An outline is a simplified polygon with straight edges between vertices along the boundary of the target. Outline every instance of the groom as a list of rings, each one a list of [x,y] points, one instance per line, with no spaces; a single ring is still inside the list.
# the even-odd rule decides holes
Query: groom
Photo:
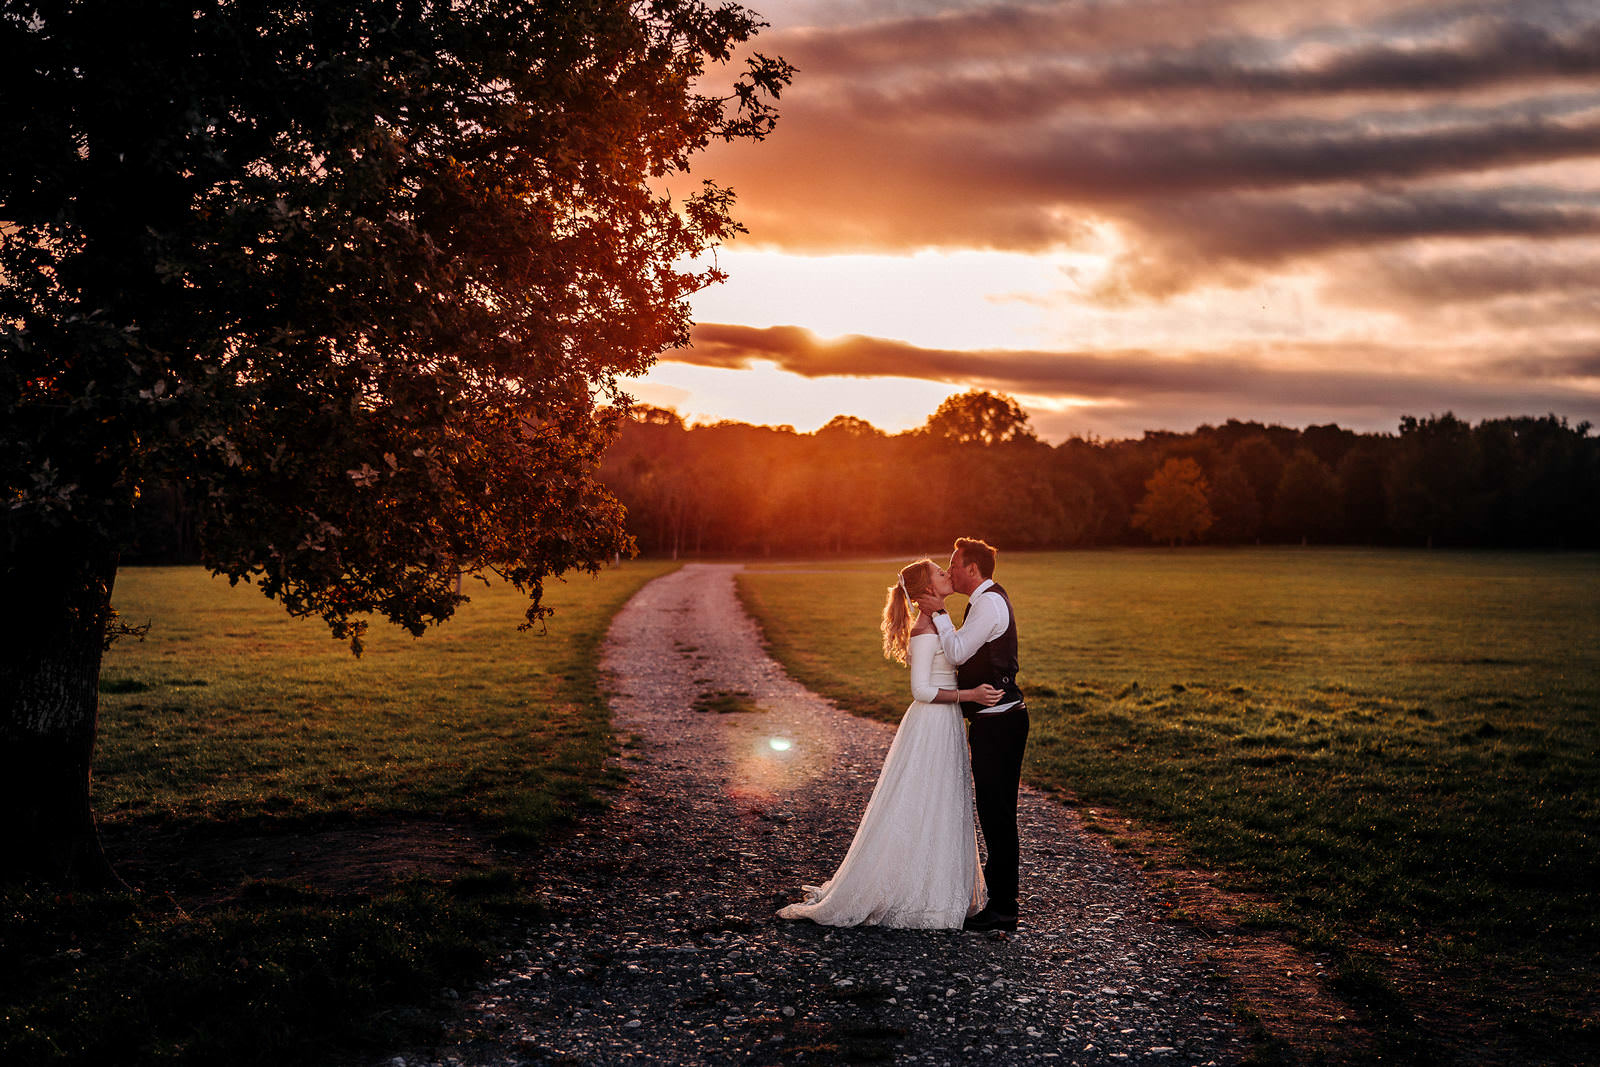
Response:
[[[958,538],[950,562],[949,573],[954,590],[969,597],[964,619],[958,629],[944,608],[944,598],[930,591],[917,598],[920,610],[931,615],[945,655],[958,666],[958,685],[967,689],[986,683],[1003,691],[1001,699],[992,707],[963,703],[962,714],[970,720],[969,742],[978,816],[989,852],[984,874],[990,896],[987,906],[964,923],[968,930],[1015,929],[1017,924],[1019,855],[1017,809],[1021,766],[1030,723],[1022,692],[1016,682],[1018,650],[1016,621],[1006,591],[992,580],[997,550],[979,539]]]

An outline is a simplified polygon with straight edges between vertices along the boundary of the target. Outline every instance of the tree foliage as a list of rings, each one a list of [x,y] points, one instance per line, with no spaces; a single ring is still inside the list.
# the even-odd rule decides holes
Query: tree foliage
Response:
[[[419,633],[461,603],[457,573],[494,570],[529,594],[528,621],[541,618],[543,582],[569,569],[594,569],[629,547],[621,509],[593,473],[625,402],[617,382],[688,338],[688,295],[722,276],[698,257],[735,232],[731,193],[709,182],[674,198],[694,155],[715,139],[761,138],[790,68],[756,53],[738,73],[713,71],[757,32],[757,17],[736,5],[696,0],[489,0],[468,4],[359,0],[86,2],[3,0],[0,28],[0,488],[8,515],[0,539],[0,576],[35,616],[29,633],[0,657],[0,703],[18,710],[0,726],[13,754],[44,744],[35,762],[77,761],[85,781],[98,661],[117,561],[138,532],[135,503],[152,487],[184,502],[203,561],[232,580],[253,581],[297,615],[319,615],[357,650],[370,612]],[[705,91],[723,76],[733,83],[724,97]]]
[[[1152,539],[1175,545],[1199,538],[1215,521],[1207,499],[1207,482],[1199,465],[1193,458],[1170,458],[1145,484],[1146,494],[1137,507],[1131,520],[1133,527],[1145,530]]]
[[[1191,458],[1206,477],[1206,502],[1216,520],[1200,539],[1212,544],[1299,542],[1302,537],[1333,543],[1419,545],[1427,543],[1388,500],[1389,487],[1405,477],[1407,443],[1397,434],[1339,432],[1348,451],[1335,455],[1333,489],[1323,480],[1305,504],[1315,510],[1311,531],[1265,522],[1252,484],[1230,458],[1236,442],[1257,437],[1276,453],[1281,485],[1301,448],[1299,430],[1237,422],[1202,427],[1191,434],[1151,433],[1134,440],[1067,439],[1054,447],[1030,438],[997,446],[953,443],[920,429],[888,435],[855,416],[838,417],[812,434],[735,422],[689,426],[672,410],[637,406],[606,453],[600,477],[628,510],[628,528],[643,550],[651,553],[804,554],[839,551],[932,550],[941,540],[982,529],[1011,547],[1049,548],[1148,543],[1148,535],[1129,521],[1149,479],[1170,458]],[[1440,543],[1505,547],[1600,547],[1600,441],[1587,426],[1547,416],[1487,420],[1469,429],[1483,458],[1463,492],[1480,501],[1476,524],[1441,527]],[[190,526],[180,502],[162,492],[147,499],[145,559],[181,560]]]
[[[946,398],[929,419],[926,430],[934,436],[956,444],[980,444],[989,445],[1035,439],[1027,415],[1013,398],[985,391],[973,390]]]
[[[1149,533],[1131,521],[1149,480],[1171,459],[1189,460],[1205,478],[1204,502],[1216,520],[1199,538],[1211,544],[1317,542],[1423,546],[1427,538],[1387,496],[1412,470],[1405,436],[1319,428],[1321,442],[1334,444],[1331,483],[1327,464],[1292,428],[1232,421],[1186,434],[1151,433],[1134,440],[1069,439],[1053,446],[1031,439],[999,444],[957,443],[919,429],[893,435],[867,431],[859,419],[838,419],[813,434],[729,422],[687,427],[675,416],[654,409],[627,423],[606,455],[601,477],[628,509],[629,528],[645,551],[763,555],[863,551],[931,551],[955,536],[975,533],[1015,549],[1149,543]],[[1457,491],[1481,504],[1456,512],[1458,525],[1438,527],[1438,543],[1525,547],[1600,547],[1600,441],[1587,426],[1547,416],[1488,420],[1468,429],[1483,459]],[[1276,472],[1268,496],[1278,507],[1275,523],[1268,523],[1249,477],[1233,460],[1242,441],[1260,470]],[[665,501],[692,500],[671,512]],[[1295,512],[1282,501],[1300,498]]]
[[[1222,461],[1214,468],[1209,480],[1208,502],[1218,520],[1208,533],[1213,538],[1228,544],[1255,541],[1261,533],[1262,519],[1258,499],[1253,487],[1240,468],[1231,461]]]
[[[416,632],[454,610],[454,571],[494,567],[538,597],[543,578],[622,551],[621,513],[589,474],[612,428],[601,401],[617,400],[616,380],[687,337],[687,296],[719,275],[681,267],[734,231],[728,194],[710,183],[680,202],[655,190],[712,139],[762,135],[774,119],[766,100],[788,75],[780,63],[752,59],[729,108],[695,83],[758,26],[748,11],[688,2],[303,3],[7,4],[4,14],[6,73],[0,196],[8,226],[0,256],[5,371],[0,381],[8,560],[25,544],[69,530],[114,549],[127,535],[131,501],[156,477],[179,483],[196,503],[206,560],[234,579],[252,577],[296,612],[322,614],[340,635],[359,638],[361,613],[376,611]]]
[[[1448,412],[1444,416],[1421,419],[1409,416],[1402,419],[1399,444],[1394,462],[1389,466],[1386,488],[1390,518],[1396,528],[1415,539],[1423,539],[1429,546],[1452,530],[1474,530],[1479,526],[1481,498],[1474,490],[1480,471],[1479,441],[1469,425]]]
[[[1328,540],[1337,529],[1340,519],[1340,500],[1337,481],[1332,471],[1309,447],[1297,448],[1284,468],[1274,498],[1272,521],[1289,539],[1298,539],[1303,543]]]
[[[1263,516],[1270,515],[1285,461],[1283,452],[1265,433],[1256,433],[1237,441],[1231,448],[1230,458],[1243,474],[1254,490],[1259,513]]]

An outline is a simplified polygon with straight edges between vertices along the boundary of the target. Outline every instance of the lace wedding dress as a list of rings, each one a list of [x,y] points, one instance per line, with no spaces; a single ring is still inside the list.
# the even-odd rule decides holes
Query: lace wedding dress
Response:
[[[828,926],[880,925],[904,928],[956,928],[986,903],[987,894],[978,857],[971,785],[970,758],[963,719],[957,704],[930,702],[940,688],[956,689],[956,672],[942,652],[937,634],[912,635],[908,646],[913,701],[900,724],[850,848],[832,878],[820,886],[803,886],[807,899],[777,912],[784,919],[807,919]]]

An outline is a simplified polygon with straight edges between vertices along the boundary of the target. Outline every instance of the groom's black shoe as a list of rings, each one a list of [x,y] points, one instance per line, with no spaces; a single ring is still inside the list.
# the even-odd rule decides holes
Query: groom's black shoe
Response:
[[[1017,914],[998,911],[991,907],[985,907],[977,913],[967,918],[963,925],[963,929],[969,931],[1015,930],[1018,922]]]

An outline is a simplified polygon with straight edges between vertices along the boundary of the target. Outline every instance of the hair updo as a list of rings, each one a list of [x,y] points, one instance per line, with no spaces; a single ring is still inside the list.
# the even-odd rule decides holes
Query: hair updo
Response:
[[[931,560],[924,558],[909,564],[899,572],[897,583],[887,588],[881,626],[884,656],[904,665],[912,618],[911,601],[931,587],[935,565]]]

